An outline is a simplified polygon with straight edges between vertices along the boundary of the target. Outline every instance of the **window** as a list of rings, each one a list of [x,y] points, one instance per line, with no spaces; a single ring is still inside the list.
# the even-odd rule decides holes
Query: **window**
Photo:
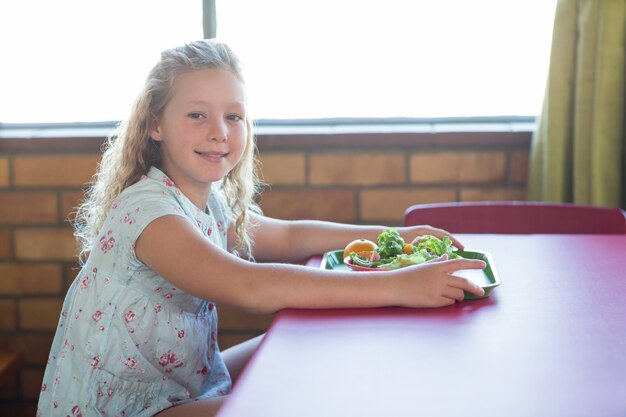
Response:
[[[280,0],[217,0],[217,37],[231,44],[245,65],[250,107],[253,115],[261,119],[360,117],[414,117],[535,116],[540,112],[548,68],[555,0],[455,0],[326,0],[304,1]]]
[[[0,123],[23,123],[115,121],[125,117],[148,72],[158,60],[161,50],[189,41],[202,38],[202,2],[198,0],[110,0],[104,1],[82,0],[33,0],[29,1],[0,1],[0,50],[2,54],[2,67],[0,73]]]
[[[555,0],[468,0],[325,0],[305,1],[283,0],[217,0],[217,37],[229,43],[240,56],[245,68],[251,114],[258,119],[365,118],[498,116],[507,115],[535,116],[540,111],[548,65]],[[91,0],[35,0],[0,3],[0,46],[3,58],[0,76],[0,123],[97,122],[124,119],[145,77],[163,49],[202,37],[202,0],[109,0],[101,3]]]

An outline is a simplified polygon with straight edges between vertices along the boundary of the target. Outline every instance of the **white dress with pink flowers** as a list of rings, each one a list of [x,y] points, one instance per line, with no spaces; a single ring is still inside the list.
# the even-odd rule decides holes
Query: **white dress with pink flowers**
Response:
[[[209,214],[195,207],[165,174],[152,167],[148,175],[124,191],[113,205],[96,241],[89,258],[67,293],[46,369],[39,401],[38,416],[151,416],[167,407],[200,398],[226,395],[231,389],[231,380],[220,354],[217,342],[217,311],[213,303],[188,294],[172,285],[136,258],[133,248],[137,238],[150,222],[166,214],[187,217],[213,243],[225,249],[230,215],[222,193],[214,188],[208,201]]]

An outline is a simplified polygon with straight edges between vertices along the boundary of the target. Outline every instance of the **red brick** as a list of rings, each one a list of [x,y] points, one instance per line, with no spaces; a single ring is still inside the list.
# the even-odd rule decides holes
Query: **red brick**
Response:
[[[56,223],[58,218],[58,211],[57,197],[56,193],[50,192],[25,192],[20,192],[0,193],[0,224],[35,224]]]
[[[496,183],[505,181],[505,154],[501,152],[438,152],[434,153],[425,153],[413,154],[410,159],[410,182],[424,184],[429,183]]]
[[[69,191],[61,193],[61,221],[74,221],[76,212],[78,206],[84,197],[84,193],[79,191]]]
[[[268,153],[260,154],[260,176],[264,182],[271,184],[279,184],[283,185],[290,184],[304,184],[305,180],[306,163],[304,154],[300,153]]]
[[[71,227],[60,227],[56,228],[20,229],[15,230],[15,236],[16,258],[20,260],[48,260],[71,261],[75,260],[77,256],[77,246]]]
[[[262,193],[260,204],[263,211],[267,216],[283,219],[313,219],[334,221],[355,222],[355,192],[351,190],[308,190],[302,191],[270,190]]]
[[[13,234],[12,230],[8,229],[0,229],[0,260],[7,260],[13,258]]]
[[[72,283],[80,271],[81,269],[80,265],[76,262],[72,262],[74,263],[65,264],[64,266],[64,270],[65,282],[64,288],[69,288],[69,287]]]
[[[14,300],[6,299],[0,299],[0,331],[11,331],[16,329],[16,323],[17,319],[16,314],[16,303]]]
[[[456,193],[453,187],[447,188],[439,187],[437,188],[388,189],[372,190],[365,190],[360,193],[360,217],[363,221],[370,222],[387,222],[387,225],[402,225],[405,210],[412,205],[420,204],[455,201]]]
[[[310,184],[315,185],[366,185],[397,184],[406,183],[405,154],[393,153],[363,153],[359,154],[310,155]]]
[[[510,157],[510,178],[511,182],[518,184],[526,184],[528,179],[529,163],[529,152],[519,151],[521,152],[513,152]]]
[[[25,156],[15,157],[14,162],[14,184],[18,186],[81,186],[90,181],[96,169],[98,163],[100,159],[100,155],[63,155],[59,156]]]
[[[30,264],[2,263],[0,266],[0,294],[5,295],[42,294],[58,293],[62,290],[61,281],[61,266],[52,264]]]
[[[522,201],[526,200],[526,193],[525,189],[517,188],[472,188],[469,187],[460,189],[460,201]]]
[[[9,159],[5,157],[0,157],[0,188],[8,187],[9,185]]]
[[[62,298],[23,298],[19,300],[20,328],[27,330],[55,330],[57,326],[63,302]]]

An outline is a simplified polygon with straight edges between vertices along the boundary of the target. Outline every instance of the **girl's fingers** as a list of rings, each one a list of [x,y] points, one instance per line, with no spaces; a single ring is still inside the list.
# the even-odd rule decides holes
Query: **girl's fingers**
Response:
[[[459,302],[464,300],[464,291],[461,289],[453,287],[449,287],[449,289],[444,296],[455,301]]]
[[[443,305],[452,305],[456,303],[457,301],[456,299],[452,298],[444,297],[444,301]]]
[[[475,295],[480,296],[484,296],[484,289],[470,280],[466,278],[459,277],[452,275],[451,277],[450,286],[458,290],[462,293],[463,291],[467,291]],[[460,301],[464,298],[462,295]],[[454,294],[458,294],[458,292]]]
[[[467,269],[484,269],[486,266],[486,262],[476,259],[451,259],[453,260],[448,260],[443,263],[447,268],[447,272],[453,272],[458,270]]]

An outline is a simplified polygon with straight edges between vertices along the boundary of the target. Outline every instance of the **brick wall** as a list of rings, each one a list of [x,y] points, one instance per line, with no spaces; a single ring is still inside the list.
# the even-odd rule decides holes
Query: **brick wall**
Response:
[[[524,200],[531,132],[451,132],[446,133],[358,135],[259,135],[258,139],[262,176],[271,186],[264,189],[259,201],[266,215],[285,219],[308,218],[357,223],[373,223],[393,226],[401,224],[404,209],[412,204],[452,201],[489,200]],[[33,415],[45,364],[65,292],[77,273],[76,247],[68,220],[97,164],[102,138],[46,139],[21,139],[2,138],[0,142],[0,347],[24,352],[25,363],[18,377],[0,389],[0,415]],[[264,331],[271,321],[271,316],[253,316],[222,307],[220,311],[220,344],[224,348]]]
[[[266,182],[272,184],[261,196],[262,208],[267,215],[291,219],[304,217],[345,222],[401,225],[404,210],[411,204],[451,201],[502,200],[524,200],[531,132],[502,132],[466,133],[451,133],[364,135],[309,135],[295,142],[292,137],[260,136],[259,144],[262,173]]]

